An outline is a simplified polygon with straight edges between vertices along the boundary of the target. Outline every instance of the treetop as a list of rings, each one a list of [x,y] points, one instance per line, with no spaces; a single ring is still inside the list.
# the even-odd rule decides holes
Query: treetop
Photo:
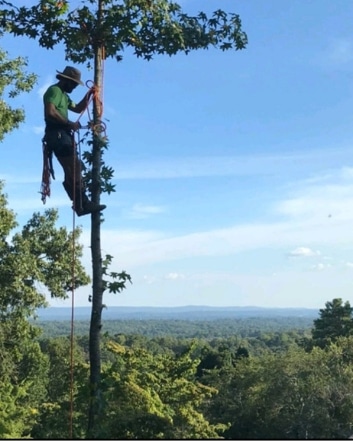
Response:
[[[85,0],[80,7],[71,8],[70,2],[62,0],[41,0],[37,5],[30,7],[23,6],[17,7],[6,1],[0,0],[0,5],[4,7],[0,12],[0,26],[2,30],[13,34],[37,39],[42,47],[52,49],[57,43],[65,44],[66,59],[80,64],[94,59],[94,50],[99,46],[104,48],[106,58],[114,58],[118,61],[122,61],[124,49],[131,48],[136,56],[149,61],[156,54],[176,55],[179,51],[187,54],[193,50],[215,47],[224,50],[240,50],[245,48],[248,42],[246,33],[242,29],[241,19],[237,13],[227,13],[218,8],[210,17],[202,11],[195,16],[186,14],[178,3],[165,0],[98,0]]]

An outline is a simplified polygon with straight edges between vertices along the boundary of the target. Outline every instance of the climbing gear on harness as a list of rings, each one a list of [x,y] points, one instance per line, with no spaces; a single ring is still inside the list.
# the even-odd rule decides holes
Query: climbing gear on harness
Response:
[[[49,197],[51,193],[50,186],[51,181],[50,176],[55,180],[55,176],[52,161],[52,156],[53,152],[52,151],[47,144],[44,137],[42,140],[43,160],[42,180],[41,185],[41,190],[40,192],[42,195],[41,199],[44,205],[46,202],[46,198]]]

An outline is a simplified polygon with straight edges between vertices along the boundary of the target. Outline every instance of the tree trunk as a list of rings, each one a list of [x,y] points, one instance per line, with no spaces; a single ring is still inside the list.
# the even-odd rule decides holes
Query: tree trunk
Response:
[[[90,375],[90,401],[88,419],[88,430],[87,434],[89,439],[98,437],[97,426],[101,412],[101,392],[100,388],[101,366],[101,352],[100,348],[101,328],[102,327],[101,320],[103,304],[103,283],[100,226],[100,212],[96,212],[91,215],[91,245],[92,267],[92,306],[89,339]],[[93,131],[92,160],[92,183],[91,194],[93,203],[100,204],[100,178],[101,156],[101,135],[99,131]],[[102,91],[103,75],[103,71],[102,67],[104,55],[104,49],[103,44],[98,44],[95,50],[94,75],[94,81],[98,91]],[[94,99],[93,108],[94,126],[99,128],[101,121],[101,103]],[[98,18],[99,22],[103,6],[103,1],[99,0]]]

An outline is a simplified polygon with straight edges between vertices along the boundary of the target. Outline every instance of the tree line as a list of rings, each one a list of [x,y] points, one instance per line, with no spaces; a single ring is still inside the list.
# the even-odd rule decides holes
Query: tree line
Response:
[[[255,317],[210,320],[204,319],[197,320],[183,319],[110,319],[104,321],[104,331],[112,335],[119,333],[128,334],[136,334],[151,337],[157,337],[170,336],[194,338],[223,338],[235,335],[243,337],[251,337],[261,339],[271,339],[282,338],[278,336],[286,331],[297,332],[301,334],[305,332],[309,332],[313,324],[313,318],[305,317]],[[49,337],[55,337],[69,335],[71,324],[69,320],[43,320],[37,319],[36,322],[42,330],[44,336]],[[89,320],[75,319],[75,335],[86,335],[89,328]]]
[[[231,335],[217,336],[209,332],[202,336],[193,335],[196,326],[202,326],[202,322],[189,322],[191,334],[172,333],[176,329],[165,322],[164,335],[145,335],[134,332],[103,332],[102,344],[101,416],[96,437],[103,439],[329,439],[349,438],[353,414],[353,309],[348,302],[336,298],[326,304],[310,327],[274,330],[270,328],[237,330]],[[51,209],[41,216],[37,212],[19,232],[10,234],[16,224],[13,212],[7,207],[6,196],[3,192],[0,199],[1,252],[0,267],[0,438],[68,439],[71,418],[74,438],[85,439],[87,432],[87,416],[89,404],[89,340],[86,332],[76,336],[71,360],[69,334],[58,336],[44,335],[39,323],[33,320],[36,308],[45,305],[45,296],[36,290],[37,282],[51,283],[54,295],[64,297],[71,282],[63,277],[61,265],[69,265],[65,248],[70,240],[70,234],[63,228],[55,229],[57,213]],[[85,283],[88,277],[80,267],[81,274],[76,283]],[[73,372],[72,390],[69,382]],[[151,320],[151,330],[157,324]]]

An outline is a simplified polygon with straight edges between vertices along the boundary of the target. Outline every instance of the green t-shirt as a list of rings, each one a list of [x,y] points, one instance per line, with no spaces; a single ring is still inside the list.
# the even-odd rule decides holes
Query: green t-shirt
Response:
[[[48,88],[43,97],[44,104],[49,103],[53,103],[60,114],[66,119],[68,119],[68,107],[75,107],[75,103],[70,99],[68,95],[64,92],[56,85],[53,85]]]

